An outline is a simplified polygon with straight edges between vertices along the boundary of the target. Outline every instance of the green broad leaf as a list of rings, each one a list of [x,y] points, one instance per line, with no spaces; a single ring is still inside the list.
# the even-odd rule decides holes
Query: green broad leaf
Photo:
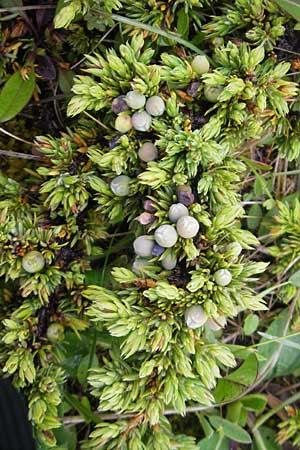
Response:
[[[241,156],[240,159],[251,169],[261,170],[265,171],[269,171],[273,169],[272,166],[266,164],[259,161],[252,160],[244,156]]]
[[[215,431],[212,435],[205,438],[198,442],[199,450],[230,450],[230,445],[229,440],[225,437],[216,432]]]
[[[254,437],[254,441],[252,445],[251,450],[281,450],[282,448],[276,441],[276,431],[270,428],[266,427],[260,427],[256,432]]]
[[[300,335],[297,336],[293,336],[285,339],[285,343],[281,341],[277,342],[273,342],[269,338],[263,337],[260,342],[264,342],[268,341],[269,343],[258,348],[258,353],[262,360],[261,366],[263,366],[271,359],[273,355],[278,349],[281,344],[283,347],[281,351],[276,364],[272,371],[268,375],[269,379],[276,376],[282,376],[291,374],[296,370],[300,369],[300,349],[296,349],[293,344],[300,346]],[[266,335],[277,337],[282,337],[286,325],[288,308],[286,308],[276,317],[265,332]],[[287,342],[291,343],[293,346],[287,345]],[[289,329],[286,334],[292,333]]]
[[[90,368],[97,368],[99,365],[98,360],[96,355],[95,353],[92,357],[91,365],[90,362],[90,355],[87,355],[81,359],[80,363],[77,370],[77,377],[78,381],[82,384],[85,384],[87,380],[88,372]]]
[[[259,317],[255,314],[249,314],[246,318],[244,323],[244,327],[243,327],[245,335],[248,336],[252,335],[257,329],[259,324]]]
[[[243,406],[241,402],[242,401],[237,401],[230,404],[227,407],[226,419],[234,423],[239,423],[240,418]]]
[[[59,68],[58,79],[59,87],[63,94],[71,94],[71,89],[73,84],[74,72],[71,70],[66,70]]]
[[[226,376],[225,379],[247,387],[252,384],[255,380],[257,376],[258,370],[258,362],[257,358],[255,354],[251,354],[238,369]]]
[[[300,270],[296,272],[289,278],[288,282],[289,281],[294,287],[300,287]]]
[[[17,71],[9,78],[2,89],[0,93],[0,123],[10,120],[14,117],[23,109],[30,99],[34,91],[35,87],[35,76],[34,72],[29,72],[27,81],[22,79],[20,71]]]
[[[213,393],[215,399],[217,403],[221,403],[231,401],[238,397],[244,392],[245,388],[244,386],[234,383],[223,378],[219,380],[215,389]]]
[[[267,403],[267,399],[266,395],[262,394],[249,394],[241,399],[241,402],[246,409],[250,411],[252,411],[258,414],[259,413],[263,411]]]
[[[181,8],[178,13],[177,16],[177,30],[180,35],[184,37],[185,37],[188,35],[189,31],[189,15],[186,13],[185,8]]]
[[[289,14],[293,17],[298,21],[300,21],[300,4],[299,0],[275,0],[276,3]]]
[[[260,204],[252,204],[248,211],[247,223],[248,229],[252,231],[257,229],[259,226],[263,217],[263,213],[262,208]]]
[[[251,443],[252,441],[251,437],[248,432],[238,425],[227,420],[219,416],[210,416],[209,419],[212,425],[215,429],[222,429],[225,436],[229,438],[234,441],[242,443]]]
[[[64,449],[69,450],[76,450],[77,442],[77,435],[76,428],[74,427],[69,428],[65,427],[61,427],[61,428],[54,430],[53,431],[55,436],[57,440],[57,446],[59,446]]]
[[[93,413],[89,405],[86,404],[86,402],[82,402],[78,400],[78,398],[74,395],[73,395],[66,392],[64,394],[64,398],[72,407],[73,408],[77,410],[79,414],[83,417],[87,424],[92,422],[96,423],[100,421],[100,419],[97,415]]]

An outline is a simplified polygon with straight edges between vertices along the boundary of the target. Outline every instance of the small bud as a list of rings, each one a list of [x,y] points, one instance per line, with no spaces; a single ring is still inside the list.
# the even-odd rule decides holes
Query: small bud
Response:
[[[157,159],[158,153],[156,146],[150,142],[147,142],[143,144],[138,151],[138,155],[141,160],[145,162],[153,161],[153,160]]]
[[[160,116],[164,113],[165,109],[165,104],[161,97],[160,97],[156,95],[149,98],[146,103],[146,111],[152,116],[156,116],[154,117]]]
[[[212,331],[217,331],[221,329],[222,328],[224,328],[227,322],[226,317],[222,316],[217,317],[219,318],[212,320],[214,319],[208,319],[207,324]]]
[[[127,110],[128,108],[128,106],[125,100],[125,95],[121,95],[117,97],[112,101],[111,110],[116,114],[118,114]]]
[[[45,264],[45,260],[43,256],[40,252],[36,251],[31,251],[24,255],[22,259],[22,266],[25,271],[29,273],[35,273],[39,272],[44,268]]]
[[[180,203],[175,203],[177,204],[172,204],[169,209],[168,215],[171,222],[176,223],[180,217],[186,216],[190,215],[189,214],[188,208],[184,205]]]
[[[143,108],[146,102],[146,97],[142,94],[136,91],[129,91],[126,95],[126,96],[125,100],[128,106],[132,109],[139,109]]]
[[[156,208],[155,208],[152,200],[148,199],[146,200],[145,200],[143,205],[145,210],[146,211],[150,213],[154,213],[156,212]]]
[[[178,236],[176,231],[174,227],[170,225],[162,225],[156,229],[154,236],[155,240],[160,246],[168,248],[173,247],[176,243],[178,239]]]
[[[204,89],[204,95],[208,101],[212,103],[216,103],[218,100],[219,95],[221,94],[224,88],[222,87],[224,86],[217,85],[213,86],[207,85]]]
[[[225,248],[226,253],[230,254],[230,256],[233,256],[238,257],[242,251],[242,247],[240,243],[238,242],[231,242],[233,243],[229,243]]]
[[[152,255],[157,257],[158,256],[162,255],[163,252],[164,254],[165,248],[155,243],[152,251]]]
[[[182,237],[186,239],[188,239],[192,238],[196,236],[199,230],[199,225],[198,221],[194,218],[190,216],[182,216],[177,222],[177,226],[176,226],[178,234]]]
[[[47,337],[50,342],[54,344],[62,341],[64,337],[64,326],[58,323],[51,323],[47,330]]]
[[[148,225],[154,221],[155,220],[155,216],[153,214],[146,212],[144,212],[138,216],[138,220],[141,225]]]
[[[161,262],[161,263],[164,269],[168,270],[172,270],[176,267],[177,263],[177,259],[175,255],[173,253],[169,253]]]
[[[200,305],[193,305],[186,310],[185,314],[185,318],[186,324],[188,328],[195,329],[200,327],[204,325],[208,319],[208,318],[203,309]]]
[[[201,75],[208,72],[210,67],[209,61],[205,55],[196,55],[191,64],[192,69],[197,73],[195,74]]]
[[[115,122],[115,126],[116,130],[123,134],[131,130],[133,125],[131,117],[128,115],[120,115],[116,118]]]
[[[129,192],[129,186],[130,178],[125,175],[121,175],[116,177],[111,181],[110,186],[111,189],[113,193],[117,196],[127,196]]]
[[[226,286],[231,283],[232,277],[232,276],[229,270],[225,269],[221,269],[217,271],[216,271],[214,275],[215,282],[220,286]]]
[[[135,239],[134,243],[133,244],[134,250],[137,255],[141,257],[151,257],[152,255],[153,248],[155,243],[152,237],[147,235],[142,235]]]
[[[152,120],[151,116],[147,113],[147,112],[143,111],[142,112],[138,112],[134,113],[131,120],[132,120],[132,125],[135,130],[139,131],[144,132],[149,130],[151,126]]]

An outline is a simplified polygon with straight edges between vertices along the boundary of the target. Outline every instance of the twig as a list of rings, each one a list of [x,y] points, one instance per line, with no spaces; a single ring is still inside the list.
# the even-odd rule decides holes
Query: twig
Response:
[[[104,124],[98,119],[93,116],[87,112],[85,111],[83,111],[84,114],[92,120],[94,121],[99,125],[107,130],[109,130],[109,127],[108,127]]]
[[[8,136],[13,138],[14,139],[22,142],[32,146],[34,145],[33,143],[17,136],[9,132],[1,127],[0,128],[0,132],[2,132],[4,134],[8,135]]]
[[[25,159],[36,160],[42,160],[42,157],[35,155],[33,155],[17,152],[5,150],[0,150],[0,155],[8,156],[9,157]]]
[[[117,25],[118,24],[115,24],[103,35],[91,50],[91,53],[93,53],[101,43],[114,29]],[[79,66],[80,65],[86,60],[87,56],[86,54],[84,57],[70,67],[70,70],[72,70]]]
[[[51,9],[55,9],[56,7],[56,5],[32,5],[30,6],[18,6],[14,7],[0,8],[0,13],[7,12],[12,12],[25,11],[36,10]]]

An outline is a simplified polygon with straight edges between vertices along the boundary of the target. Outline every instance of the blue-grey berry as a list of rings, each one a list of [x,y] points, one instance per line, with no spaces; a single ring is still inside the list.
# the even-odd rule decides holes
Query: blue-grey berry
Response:
[[[178,239],[178,236],[176,231],[174,227],[170,225],[160,225],[155,231],[154,236],[155,240],[160,246],[168,248],[173,247],[176,243]]]
[[[208,318],[202,307],[199,305],[193,305],[187,309],[185,313],[185,317],[186,325],[191,329],[195,329],[200,327],[204,325],[208,319]]]
[[[138,151],[138,155],[141,160],[145,162],[149,162],[154,160],[157,159],[158,153],[157,147],[152,143],[150,142],[146,142],[140,147]]]
[[[135,239],[133,244],[134,250],[136,254],[137,255],[141,257],[151,257],[152,255],[153,248],[155,243],[153,239],[153,237],[146,235],[142,235]]]
[[[181,203],[175,203],[177,204],[172,204],[169,209],[168,215],[171,222],[176,223],[180,217],[187,216],[189,215],[189,211],[187,207]]]
[[[196,236],[199,230],[199,222],[194,218],[190,216],[183,216],[178,219],[176,227],[179,236],[184,237],[182,238],[188,239],[192,238]]]
[[[140,111],[142,112],[137,112],[133,114],[131,119],[133,128],[138,131],[144,132],[149,130],[151,126],[152,120],[151,116],[145,111]]]
[[[128,108],[128,106],[125,100],[125,95],[121,95],[117,97],[112,101],[112,105],[111,107],[112,111],[116,114],[118,114],[127,110]]]
[[[177,259],[175,255],[173,253],[169,253],[166,257],[165,256],[161,262],[161,263],[164,269],[168,270],[172,270],[176,267],[177,263]]]
[[[127,104],[131,109],[135,109],[135,110],[143,108],[146,102],[146,97],[142,94],[138,92],[133,90],[134,91],[129,91],[126,95],[126,96],[125,100]]]
[[[116,177],[111,181],[110,186],[111,189],[113,193],[117,196],[127,196],[129,192],[129,186],[130,178],[125,175],[121,175]]]
[[[156,95],[149,98],[146,103],[146,110],[150,115],[155,117],[160,116],[164,113],[165,109],[165,104],[161,97],[160,97]]]

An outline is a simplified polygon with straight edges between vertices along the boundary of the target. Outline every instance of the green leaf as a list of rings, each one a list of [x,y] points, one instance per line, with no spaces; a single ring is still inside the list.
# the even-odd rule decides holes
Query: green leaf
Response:
[[[226,436],[232,440],[242,443],[251,443],[252,441],[251,437],[248,432],[246,432],[243,428],[238,425],[227,420],[219,416],[209,416],[209,419],[213,427],[217,429],[222,429],[225,436]]]
[[[256,230],[259,226],[263,216],[263,213],[261,205],[257,204],[253,204],[249,209],[248,213],[247,222],[248,228],[253,231],[254,230]]]
[[[251,450],[281,450],[282,448],[276,441],[276,431],[267,427],[262,427],[257,430],[256,431],[254,435],[254,442],[252,446]]]
[[[77,435],[76,428],[74,427],[70,428],[62,427],[61,428],[54,430],[53,431],[55,436],[57,440],[57,445],[58,445],[67,450],[76,450],[77,442]]]
[[[9,120],[14,117],[23,109],[30,99],[32,95],[35,88],[35,76],[34,72],[29,72],[27,81],[22,79],[20,71],[17,71],[8,79],[1,91],[0,96],[0,122],[4,122]]]
[[[296,272],[289,278],[288,282],[289,281],[294,287],[300,287],[300,270]]]
[[[184,7],[180,9],[177,15],[177,30],[180,35],[184,37],[185,37],[188,35],[189,29],[189,16],[186,12]]]
[[[96,354],[93,354],[91,364],[90,363],[90,355],[87,355],[83,358],[81,360],[77,370],[77,377],[78,381],[82,384],[86,383],[89,368],[97,368],[99,364],[98,365],[98,360]]]
[[[258,414],[259,413],[264,410],[265,407],[267,402],[267,398],[266,395],[262,394],[249,394],[241,399],[241,401],[243,405],[247,410],[252,411],[253,411]]]
[[[66,70],[59,68],[58,81],[60,90],[65,94],[70,94],[73,83],[74,73],[73,74],[72,70]]]
[[[216,432],[215,431],[212,435],[205,438],[200,441],[199,440],[198,446],[199,444],[199,450],[230,450],[229,440],[223,436]]]
[[[257,375],[258,369],[258,362],[257,358],[255,354],[251,354],[239,368],[225,377],[227,381],[228,380],[233,381],[238,384],[242,385],[247,386],[251,385],[255,380]]]
[[[293,17],[298,21],[300,21],[300,4],[299,0],[275,0],[275,2],[289,14]]]
[[[240,156],[240,159],[251,169],[256,169],[265,171],[269,171],[272,170],[272,166],[266,164],[259,161],[252,160],[244,156]]]
[[[217,386],[214,391],[213,394],[215,399],[217,403],[221,403],[233,400],[241,395],[245,389],[246,388],[242,386],[227,380],[223,378],[219,380]]]
[[[255,314],[249,314],[246,318],[244,323],[244,327],[243,327],[245,335],[248,336],[252,335],[257,329],[259,324],[259,317]]]
[[[276,364],[272,371],[269,373],[268,378],[271,378],[275,376],[281,376],[293,373],[295,370],[300,368],[300,351],[295,348],[288,345],[285,345],[281,352]],[[281,337],[285,328],[287,317],[287,308],[282,311],[278,317],[273,320],[273,321],[266,331],[265,334],[270,336]],[[273,355],[278,349],[279,345],[283,344],[283,342],[271,342],[267,337],[263,337],[260,342],[264,342],[269,341],[268,345],[264,345],[258,348],[258,353],[263,361],[261,364],[262,366],[271,359]],[[300,345],[300,335],[284,339],[292,344]],[[291,333],[288,329],[286,334]]]

